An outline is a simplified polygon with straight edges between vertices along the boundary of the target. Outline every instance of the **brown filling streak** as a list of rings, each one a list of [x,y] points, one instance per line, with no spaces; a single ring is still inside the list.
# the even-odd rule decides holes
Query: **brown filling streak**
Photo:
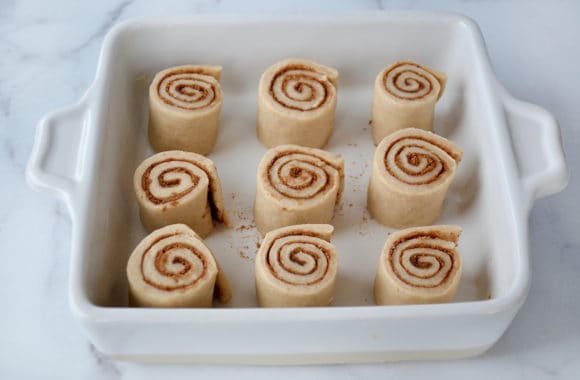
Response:
[[[160,79],[157,89],[158,96],[165,104],[182,109],[189,110],[199,110],[210,106],[213,102],[213,101],[206,105],[185,107],[176,103],[170,98],[163,97],[163,93],[171,96],[170,88],[175,81],[183,79],[191,79],[208,84],[210,85],[214,92],[214,94],[217,94],[217,90],[214,83],[200,78],[177,78],[168,82],[165,87],[165,92],[161,92],[161,85],[167,78],[178,75],[185,74],[196,74],[211,77],[208,75],[204,74],[202,69],[198,71],[192,70],[176,70],[166,74],[164,77]],[[201,91],[203,94],[202,100],[210,94],[205,87],[193,84],[195,85],[183,85],[177,86],[176,91],[183,95],[190,96],[191,87],[193,86],[196,90]],[[186,101],[182,99],[178,99],[181,101]]]
[[[449,170],[448,166],[444,160],[440,160],[442,164],[441,171],[428,181],[418,182],[413,182],[407,181],[397,176],[395,172],[390,167],[387,157],[391,148],[399,142],[406,139],[415,139],[423,141],[439,148],[449,155],[453,160],[454,158],[451,152],[445,147],[432,140],[425,140],[424,138],[417,136],[406,136],[392,142],[386,152],[383,159],[385,170],[394,178],[404,183],[411,185],[420,185],[429,184],[437,181],[443,174]],[[414,147],[422,149],[427,149],[427,147],[414,144],[410,144],[400,148],[395,155],[395,164],[405,173],[412,176],[418,174],[408,170],[402,165],[402,160],[399,153],[404,149],[411,147]],[[418,175],[423,175],[433,170],[436,166],[436,162],[432,158],[428,157],[429,163]],[[420,154],[416,153],[412,153],[409,158],[409,162],[414,165],[419,164],[419,158]],[[436,156],[438,155],[433,152],[429,152]]]
[[[174,202],[193,191],[199,182],[200,178],[185,168],[180,167],[168,169],[165,170],[157,177],[159,185],[164,188],[179,185],[181,181],[178,179],[166,181],[163,176],[168,173],[174,172],[183,173],[187,173],[191,179],[192,185],[185,190],[179,193],[175,193],[168,197],[161,199],[156,197],[150,192],[150,186],[153,181],[149,178],[152,170],[159,165],[168,162],[186,162],[194,165],[203,170],[209,179],[210,177],[206,170],[195,162],[190,160],[169,158],[162,161],[160,161],[149,166],[142,175],[141,186],[146,195],[148,200],[157,205]]]
[[[320,240],[320,238],[317,234],[307,231],[302,231],[298,233],[294,231],[275,237],[267,248],[266,263],[273,276],[282,282],[292,285],[312,285],[321,281],[325,278],[330,267],[330,262],[331,258],[329,253],[323,246],[310,242],[302,242],[305,244],[310,244],[315,246],[323,252],[329,265],[327,267],[324,273],[318,278],[310,282],[303,284],[294,283],[283,278],[277,273],[271,265],[270,262],[271,249],[275,241],[282,238],[290,236],[294,236],[298,238],[304,236],[314,237]],[[280,255],[276,255],[276,260],[284,270],[295,275],[307,275],[315,272],[318,267],[319,259],[316,255],[311,252],[297,248],[291,252],[290,257],[291,261],[295,262],[301,265],[305,263],[296,257],[299,252],[305,253],[314,258],[316,264],[312,270],[305,274],[294,271],[286,267],[282,261]],[[288,244],[301,243],[298,241],[291,241],[280,248],[282,248]]]
[[[446,283],[450,275],[455,264],[455,250],[451,250],[430,244],[421,242],[421,240],[434,239],[448,240],[444,236],[431,231],[431,233],[417,232],[417,233],[402,237],[393,243],[389,252],[389,263],[393,271],[397,276],[400,281],[410,286],[425,288],[434,288]],[[432,285],[419,285],[408,282],[403,278],[394,263],[394,254],[398,245],[404,242],[415,239],[419,241],[415,244],[407,248],[408,249],[422,248],[433,249],[443,252],[450,257],[451,267],[449,270],[439,283]],[[417,254],[412,256],[411,263],[416,267],[422,269],[427,269],[430,265],[426,263],[420,263],[419,260],[422,257],[434,257],[429,254]],[[426,279],[432,278],[438,274],[438,272],[430,276],[418,276],[411,273],[405,269],[405,272],[410,276],[415,278]],[[403,252],[399,257],[399,263],[402,268],[406,268],[403,262]],[[444,263],[440,258],[435,257],[442,268]]]
[[[291,199],[311,199],[327,191],[333,184],[333,176],[326,170],[326,166],[330,166],[340,173],[340,169],[323,158],[299,151],[285,151],[278,154],[270,161],[270,165],[266,169],[267,179],[272,188],[273,188],[280,194]],[[322,161],[326,165],[322,166],[313,161],[307,161],[303,159],[294,161],[297,161],[307,163],[322,169],[327,175],[327,180],[323,187],[317,192],[309,196],[301,197],[297,197],[286,193],[276,188],[273,183],[271,174],[271,170],[275,162],[280,158],[292,154],[309,155]],[[284,166],[283,164],[276,173],[284,185],[297,190],[301,190],[307,188],[315,182],[317,178],[316,174],[312,172],[308,172],[311,176],[311,180],[298,186],[292,186],[282,180],[284,179],[281,174],[282,169]],[[302,174],[302,171],[308,171],[304,169],[296,167],[290,169],[290,175],[295,178]],[[293,161],[289,161],[285,165],[292,163]]]
[[[279,77],[292,70],[301,70],[313,72],[317,71],[310,66],[295,64],[297,65],[290,65],[276,73],[271,82],[269,90],[271,96],[281,105],[287,108],[303,112],[317,109],[323,106],[327,101],[329,97],[329,91],[328,86],[333,84],[326,82],[319,82],[318,78],[304,74],[297,75],[299,74],[288,75],[283,79],[282,86],[282,90],[288,98],[299,101],[310,101],[315,98],[314,89],[311,85],[304,83],[297,83],[295,87],[296,91],[301,92],[303,87],[308,87],[312,90],[312,94],[307,100],[301,100],[293,99],[286,91],[287,83],[292,80],[299,80],[305,78],[307,78],[322,84],[324,89],[323,99],[318,104],[307,109],[297,107],[283,103],[281,99],[278,98],[274,90],[274,84]]]
[[[316,173],[302,168],[294,167],[290,169],[290,174],[293,178],[297,178],[302,175],[302,172],[306,172],[309,176],[309,181],[298,185],[291,185],[284,181],[283,182],[286,186],[290,187],[296,190],[301,190],[310,187],[316,181],[318,177]],[[277,176],[282,180],[284,179],[282,175],[283,166],[281,166],[277,172]],[[299,162],[305,162],[304,160]],[[292,162],[288,162],[289,165]]]
[[[168,272],[165,268],[167,264],[169,251],[175,248],[184,248],[189,250],[203,262],[203,271],[192,283],[176,286],[166,286],[158,284],[145,277],[144,270],[144,261],[147,254],[153,246],[162,240],[175,236],[182,235],[179,232],[171,234],[163,235],[154,240],[144,251],[144,253],[141,258],[140,269],[143,279],[147,284],[160,290],[167,291],[180,290],[194,286],[200,279],[204,277],[207,271],[207,261],[204,255],[195,247],[185,243],[177,242],[165,246],[155,254],[154,263],[156,270],[165,277],[171,277],[177,282],[182,277],[191,269],[192,265],[183,258],[181,257],[175,257],[172,262],[173,264],[181,263],[184,267],[181,271],[176,273]]]
[[[390,94],[395,97],[399,99],[406,100],[415,100],[424,98],[432,92],[432,88],[433,86],[431,80],[426,76],[420,72],[410,70],[404,71],[395,75],[393,79],[393,84],[396,86],[396,83],[399,76],[406,72],[410,71],[424,79],[429,83],[429,91],[427,95],[412,97],[402,97],[391,91],[387,85],[388,81],[389,74],[394,70],[402,66],[406,65],[410,65],[416,67],[422,71],[426,71],[423,67],[406,62],[405,63],[401,63],[395,66],[389,71],[384,74],[383,78],[383,82],[385,90]],[[421,82],[417,81],[420,85],[418,90],[414,92],[422,91],[426,86]],[[412,93],[405,90],[397,87],[401,91],[408,93]],[[408,84],[408,80],[409,81],[413,79],[406,79],[404,84]]]

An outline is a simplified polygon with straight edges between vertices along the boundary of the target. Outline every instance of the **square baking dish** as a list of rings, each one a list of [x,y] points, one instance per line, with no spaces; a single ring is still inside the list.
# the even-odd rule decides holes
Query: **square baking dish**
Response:
[[[31,185],[56,192],[68,206],[73,224],[70,287],[71,309],[98,350],[115,358],[156,362],[295,363],[348,362],[460,357],[481,354],[499,339],[526,298],[530,280],[527,228],[527,216],[535,198],[560,191],[566,184],[568,174],[556,121],[546,110],[514,99],[496,82],[479,29],[471,20],[459,15],[410,12],[287,16],[200,16],[167,20],[138,20],[121,23],[109,33],[103,44],[95,81],[79,103],[46,116],[39,125],[27,173]],[[218,143],[209,157],[216,162],[234,228],[219,226],[206,241],[229,275],[234,291],[231,304],[211,309],[153,309],[128,307],[125,268],[129,254],[146,233],[142,228],[132,187],[133,172],[139,163],[152,153],[147,140],[147,88],[154,74],[163,68],[186,63],[207,63],[223,65],[222,87],[225,97]],[[335,210],[333,242],[339,251],[339,270],[332,307],[265,309],[256,308],[253,261],[260,239],[251,221],[257,164],[265,151],[255,136],[255,124],[258,80],[262,71],[280,59],[293,56],[312,59],[339,69],[340,79],[335,131],[326,149],[344,156],[346,177],[344,198]],[[459,144],[466,152],[447,197],[440,224],[459,224],[464,230],[459,246],[463,259],[463,274],[456,301],[448,304],[394,306],[374,306],[372,290],[377,261],[389,230],[371,219],[366,210],[366,191],[374,149],[368,124],[375,76],[384,66],[399,59],[412,59],[448,73],[447,89],[436,108],[435,131]]]

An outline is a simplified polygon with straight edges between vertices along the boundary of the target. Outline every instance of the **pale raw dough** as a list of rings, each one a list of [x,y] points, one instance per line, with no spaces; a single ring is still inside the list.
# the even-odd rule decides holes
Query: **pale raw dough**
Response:
[[[330,225],[324,224],[306,224],[280,228],[267,233],[261,245],[255,261],[256,291],[259,304],[263,307],[287,307],[326,306],[330,304],[332,300],[334,286],[338,269],[338,255],[330,240],[334,228]]]
[[[376,78],[372,106],[372,131],[374,143],[378,144],[383,138],[394,132],[403,128],[413,127],[429,131],[433,131],[433,124],[435,103],[443,94],[447,78],[446,74],[411,61],[400,61],[392,64],[380,72]]]
[[[149,141],[155,151],[180,150],[199,153],[205,155],[211,152],[217,140],[223,98],[219,81],[222,69],[218,66],[200,65],[185,65],[166,69],[156,74],[149,88]]]
[[[149,232],[161,227],[171,224],[180,223],[186,224],[202,237],[206,237],[213,229],[212,217],[226,226],[230,225],[229,217],[225,210],[220,180],[214,162],[200,154],[180,151],[166,151],[154,155],[143,161],[136,170],[134,176],[134,188],[139,205],[142,223]]]
[[[232,295],[228,281],[219,264],[209,249],[197,234],[184,224],[173,224],[154,231],[139,243],[128,260],[127,269],[131,305],[145,307],[211,307],[214,296],[222,303],[228,302]]]
[[[340,201],[344,185],[344,160],[339,156],[322,150],[293,145],[281,145],[266,152],[258,166],[256,196],[254,206],[254,215],[256,226],[262,235],[274,229],[290,225],[312,223],[328,223],[332,220],[335,205]]]
[[[301,59],[286,59],[271,66],[262,75],[259,83],[257,125],[257,134],[260,141],[267,147],[272,147],[284,144],[296,144],[309,147],[320,148],[325,146],[333,130],[337,97],[338,73],[335,69],[325,66],[313,61]]]
[[[367,197],[367,206],[372,217],[384,225],[395,228],[402,228],[432,224],[440,215],[448,188],[454,177],[457,166],[463,155],[463,151],[450,141],[433,133],[413,128],[407,128],[396,132],[383,139],[376,149],[373,162]]]
[[[389,235],[387,239],[380,257],[375,281],[374,292],[376,304],[381,305],[443,303],[452,301],[456,295],[461,276],[462,266],[461,257],[457,249],[461,228],[457,226],[439,225],[441,226],[416,227],[398,231]]]

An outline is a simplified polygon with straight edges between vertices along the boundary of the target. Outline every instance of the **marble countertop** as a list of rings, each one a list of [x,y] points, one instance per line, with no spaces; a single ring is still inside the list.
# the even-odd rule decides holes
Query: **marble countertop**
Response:
[[[171,0],[155,3],[135,0],[82,2],[69,0],[37,1],[1,0],[0,6],[0,199],[0,253],[3,263],[0,267],[2,314],[0,318],[0,378],[106,379],[221,378],[301,378],[329,379],[390,377],[399,379],[419,377],[446,378],[573,379],[580,374],[580,221],[577,215],[580,207],[580,126],[578,58],[580,38],[580,3],[572,1],[427,1],[286,1],[282,2],[213,0]],[[570,183],[563,193],[537,201],[530,217],[530,242],[533,278],[528,299],[503,337],[490,351],[477,358],[452,361],[298,367],[213,366],[208,365],[186,366],[142,365],[115,362],[97,352],[74,321],[68,307],[67,290],[71,227],[66,207],[49,194],[33,192],[25,183],[24,171],[32,145],[36,124],[43,114],[76,101],[93,80],[102,39],[110,27],[121,20],[144,15],[160,16],[204,12],[307,12],[365,10],[378,9],[429,9],[464,13],[479,22],[486,39],[492,63],[499,79],[514,96],[541,105],[555,114],[560,123],[571,174]]]

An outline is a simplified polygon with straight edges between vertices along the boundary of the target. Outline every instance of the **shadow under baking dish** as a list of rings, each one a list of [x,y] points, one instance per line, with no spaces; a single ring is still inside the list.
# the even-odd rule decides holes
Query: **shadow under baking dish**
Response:
[[[234,293],[229,307],[255,307],[254,258],[261,238],[253,226],[252,206],[255,190],[255,175],[258,163],[265,150],[256,139],[255,124],[258,79],[264,69],[281,58],[302,56],[339,69],[339,96],[334,133],[326,149],[342,155],[345,160],[346,182],[343,200],[336,208],[333,224],[336,228],[333,242],[339,251],[339,271],[332,306],[373,306],[373,284],[378,258],[387,235],[391,230],[373,221],[366,209],[366,191],[374,150],[369,123],[371,101],[375,76],[381,69],[395,60],[412,59],[448,73],[449,79],[445,93],[436,107],[435,132],[457,143],[466,151],[437,224],[456,224],[464,228],[459,247],[463,260],[463,274],[455,302],[480,301],[503,296],[513,284],[517,257],[512,236],[516,235],[513,206],[505,181],[497,179],[506,173],[492,146],[494,142],[486,130],[495,122],[489,112],[490,86],[483,75],[477,73],[478,63],[475,50],[465,34],[455,32],[461,25],[426,24],[420,36],[403,23],[394,23],[391,28],[407,36],[404,40],[384,36],[384,26],[373,23],[354,28],[337,45],[332,29],[310,24],[288,32],[288,24],[270,25],[271,39],[255,39],[256,28],[245,24],[233,25],[231,29],[215,29],[209,24],[196,25],[198,36],[212,36],[213,45],[205,38],[190,38],[188,27],[179,25],[142,28],[135,24],[115,36],[110,52],[100,63],[109,68],[95,85],[100,87],[100,99],[95,99],[89,118],[90,135],[96,139],[93,156],[86,159],[94,167],[84,168],[82,174],[90,185],[85,219],[76,221],[86,238],[80,243],[84,292],[93,305],[108,307],[126,307],[128,303],[125,269],[129,255],[146,233],[140,222],[132,185],[133,172],[141,161],[153,153],[147,140],[147,107],[148,85],[156,72],[166,67],[189,63],[207,63],[223,65],[222,85],[224,100],[219,138],[215,150],[208,156],[216,163],[223,187],[226,207],[232,218],[233,229],[218,226],[206,241],[229,277]]]

